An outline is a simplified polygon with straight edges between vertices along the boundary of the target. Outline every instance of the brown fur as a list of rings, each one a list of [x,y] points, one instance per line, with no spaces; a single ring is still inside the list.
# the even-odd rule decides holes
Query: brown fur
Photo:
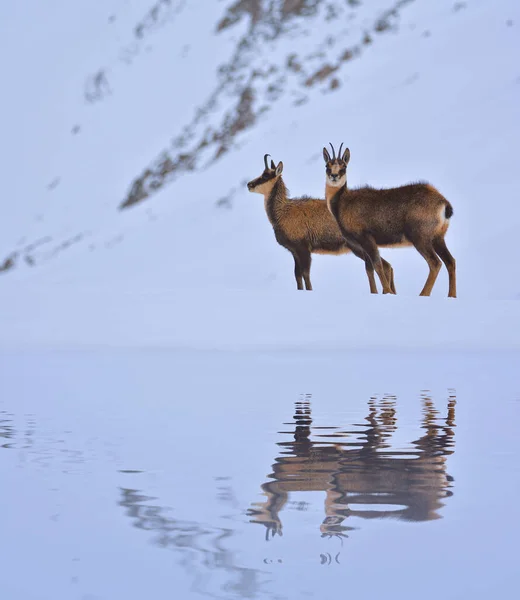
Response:
[[[276,168],[272,160],[270,169],[267,165],[266,156],[264,160],[266,167],[261,176],[251,181],[247,185],[250,192],[261,193],[264,197],[264,206],[278,243],[291,252],[294,258],[297,289],[303,290],[303,280],[307,290],[312,290],[312,285],[310,280],[311,254],[342,255],[350,251],[334,217],[329,212],[325,200],[307,197],[289,198],[287,189],[282,179],[283,163],[279,163]],[[393,282],[393,273],[389,266],[388,276]]]
[[[449,219],[453,213],[451,205],[437,189],[428,183],[414,183],[394,188],[380,189],[365,187],[354,189],[347,188],[346,171],[351,152],[347,149],[341,158],[331,158],[324,147],[324,157],[326,164],[326,200],[329,210],[336,220],[349,246],[363,251],[365,263],[370,262],[378,274],[383,288],[383,293],[392,293],[379,252],[378,247],[400,247],[413,245],[429,264],[430,273],[420,295],[429,297],[441,266],[440,258],[446,265],[449,275],[449,297],[456,297],[456,274],[455,260],[448,251],[444,239],[449,226]],[[371,292],[377,293],[375,282]]]

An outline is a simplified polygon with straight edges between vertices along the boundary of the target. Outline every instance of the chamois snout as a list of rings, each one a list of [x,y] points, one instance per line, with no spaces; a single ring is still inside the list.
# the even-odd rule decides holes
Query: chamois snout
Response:
[[[261,176],[249,181],[247,184],[247,189],[248,187],[249,192],[257,192],[261,193],[261,189],[260,189],[262,185],[266,180],[265,175],[265,171]]]

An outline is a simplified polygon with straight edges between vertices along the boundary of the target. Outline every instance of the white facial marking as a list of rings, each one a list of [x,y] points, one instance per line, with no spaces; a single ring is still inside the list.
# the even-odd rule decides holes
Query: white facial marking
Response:
[[[345,183],[345,176],[343,176],[339,179],[333,180],[329,177],[327,177],[327,184],[331,187],[342,187]]]

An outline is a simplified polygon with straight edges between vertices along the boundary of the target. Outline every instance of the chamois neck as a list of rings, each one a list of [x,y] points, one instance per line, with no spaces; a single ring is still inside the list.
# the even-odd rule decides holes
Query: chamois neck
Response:
[[[265,192],[264,197],[264,204],[267,215],[272,225],[276,223],[284,206],[289,202],[288,197],[288,191],[283,181],[282,177],[279,177],[270,190]]]
[[[325,191],[325,197],[328,210],[332,213],[331,206],[331,202],[335,195],[342,191],[348,191],[347,184],[346,180],[344,186],[337,187],[329,185],[327,181]]]

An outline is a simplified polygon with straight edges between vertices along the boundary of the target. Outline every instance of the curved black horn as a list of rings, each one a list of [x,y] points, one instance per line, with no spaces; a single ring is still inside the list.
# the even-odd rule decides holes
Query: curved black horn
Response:
[[[264,157],[264,164],[266,169],[269,169],[267,162],[267,157],[271,156],[269,154],[265,154]]]
[[[341,159],[341,154],[343,143],[341,143],[338,154],[338,159]]]
[[[330,145],[332,150],[333,156],[332,155],[332,159],[333,161],[336,157],[334,148],[330,142],[329,143]]]

